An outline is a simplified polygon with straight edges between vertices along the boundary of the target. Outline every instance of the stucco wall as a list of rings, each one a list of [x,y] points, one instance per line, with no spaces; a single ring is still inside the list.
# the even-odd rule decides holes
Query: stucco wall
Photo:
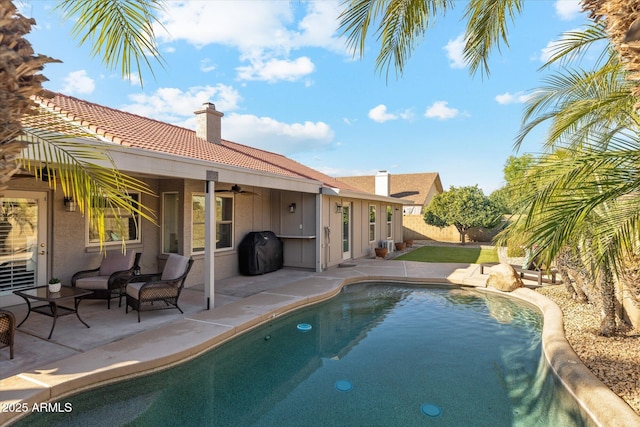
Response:
[[[272,222],[270,230],[281,236],[284,248],[284,267],[315,269],[316,263],[316,227],[317,219],[316,198],[315,194],[285,191],[272,190]],[[294,212],[290,212],[290,205],[295,204]]]
[[[386,227],[386,211],[387,203],[329,196],[323,196],[323,217],[325,225],[329,228],[328,232],[324,229],[321,243],[322,261],[323,268],[343,263],[342,220],[342,213],[336,210],[336,204],[343,206],[348,203],[351,207],[351,255],[353,259],[368,256],[373,256],[374,248],[387,238]],[[403,242],[402,209],[402,204],[392,205],[393,213],[391,238],[396,242]],[[369,205],[376,205],[376,240],[369,242]]]
[[[50,244],[51,254],[51,276],[60,278],[63,283],[70,283],[71,276],[77,271],[99,267],[102,256],[99,246],[86,246],[87,219],[79,210],[75,212],[67,212],[64,207],[62,191],[52,192],[52,202],[50,206],[50,212],[52,235]],[[157,267],[154,254],[146,250],[142,251],[143,244],[151,248],[157,248],[158,235],[156,225],[142,219],[141,228],[141,235],[142,243],[127,244],[127,249],[143,252],[142,268],[144,273],[154,271]],[[156,211],[158,210],[158,198],[143,195],[142,204]],[[121,249],[121,243],[105,244],[106,249]],[[156,191],[157,182],[151,181],[145,181]]]
[[[403,219],[404,235],[404,239],[421,240],[433,240],[447,242],[460,242],[460,234],[454,226],[450,226],[442,228],[429,225],[425,223],[422,215],[405,215]],[[497,229],[488,229],[481,227],[477,227],[469,230],[467,234],[467,241],[487,242],[491,242],[493,238],[499,230]]]

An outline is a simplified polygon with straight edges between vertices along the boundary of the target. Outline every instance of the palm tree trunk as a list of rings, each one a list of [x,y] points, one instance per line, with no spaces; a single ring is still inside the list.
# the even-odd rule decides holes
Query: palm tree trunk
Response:
[[[18,14],[15,6],[10,0],[0,0],[0,19],[4,23],[0,27],[0,72],[2,76],[0,80],[0,97],[2,101],[0,107],[0,191],[6,191],[10,178],[20,170],[20,160],[24,144],[15,140],[22,134],[22,125],[20,120],[35,104],[29,97],[42,93],[42,82],[46,81],[45,77],[38,73],[43,69],[44,64],[57,61],[42,55],[35,56],[31,45],[23,36],[30,32],[31,26],[35,24],[35,20],[26,18]]]
[[[600,293],[602,301],[601,322],[601,332],[603,336],[612,336],[616,331],[616,312],[617,300],[615,294],[615,286],[612,273],[608,265],[604,265],[598,276],[598,284],[600,289]]]
[[[561,250],[556,259],[557,267],[568,292],[575,301],[582,303],[587,303],[589,300],[585,287],[588,282],[588,275],[586,270],[579,259],[571,254],[571,250],[567,247]]]
[[[589,13],[591,19],[595,21],[604,20],[607,32],[614,48],[618,53],[629,72],[628,79],[633,84],[632,93],[637,99],[640,98],[640,52],[637,47],[625,40],[628,32],[633,25],[637,25],[636,20],[640,19],[640,11],[637,0],[582,0],[583,9]],[[635,107],[640,109],[640,102],[638,102]]]

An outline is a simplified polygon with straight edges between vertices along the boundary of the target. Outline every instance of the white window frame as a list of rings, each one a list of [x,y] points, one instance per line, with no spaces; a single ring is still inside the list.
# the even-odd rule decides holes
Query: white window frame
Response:
[[[179,192],[162,192],[162,239],[161,246],[163,254],[178,253],[180,244],[179,245],[180,227],[180,205]],[[170,224],[171,228],[175,227],[175,229],[169,230],[169,236],[172,231],[175,231],[176,235],[176,246],[175,251],[166,251],[166,242],[171,246],[171,242],[167,242],[167,230],[168,224],[167,222],[169,214],[177,216],[171,220],[172,224]],[[167,208],[166,197],[170,195],[175,196],[175,199],[177,212]]]
[[[190,203],[191,210],[190,216],[191,240],[191,254],[201,254],[205,252],[205,220],[206,216],[205,199],[205,193],[191,193],[191,205]],[[198,222],[193,221],[195,217],[194,212],[194,207],[196,198],[201,198],[202,210],[202,220]],[[196,234],[196,225],[201,226],[202,236],[202,248],[195,248],[194,241],[194,237]]]
[[[216,251],[222,251],[233,250],[234,246],[235,212],[235,197],[232,195],[215,195],[215,202],[216,210],[217,212],[218,206],[218,199],[226,199],[231,201],[231,218],[229,219],[219,220],[219,219],[216,211],[216,215]],[[229,225],[231,226],[229,231],[230,235],[230,245],[227,247],[218,247],[218,242],[220,241],[219,232],[219,226],[222,224]]]
[[[391,205],[387,205],[386,210],[387,210],[386,215],[387,213],[386,224],[386,229],[387,239],[392,239],[392,234],[393,212],[393,208]]]
[[[142,242],[142,235],[141,218],[139,214],[133,213],[130,218],[133,220],[133,227],[135,227],[136,233],[136,238],[124,240],[125,244],[134,244]],[[85,247],[99,247],[100,243],[99,239],[91,239],[89,215],[85,215]],[[108,247],[117,245],[121,247],[123,240],[110,240],[108,235],[107,239],[101,244]],[[132,191],[127,193],[128,196],[135,198],[138,205],[141,203],[141,193],[136,191]],[[108,227],[108,218],[117,216],[115,214],[109,215],[105,210],[105,227]],[[122,221],[125,217],[119,215]]]
[[[375,242],[376,240],[377,233],[376,220],[376,206],[374,205],[369,205],[369,211],[368,209],[369,219],[369,243]]]

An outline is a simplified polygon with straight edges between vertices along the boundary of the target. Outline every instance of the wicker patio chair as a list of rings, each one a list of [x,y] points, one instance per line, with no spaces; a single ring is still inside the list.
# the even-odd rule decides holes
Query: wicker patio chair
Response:
[[[110,309],[110,303],[112,298],[121,296],[127,281],[134,274],[134,270],[138,269],[141,256],[141,253],[137,253],[132,251],[123,252],[119,250],[109,250],[103,259],[100,266],[94,269],[79,271],[72,276],[71,285],[76,287],[93,291],[93,294],[84,298],[93,299],[106,299],[108,309]]]
[[[138,322],[140,322],[140,312],[144,311],[162,309],[177,308],[183,314],[182,310],[178,305],[178,300],[184,285],[185,280],[190,270],[194,259],[175,254],[170,254],[162,272],[153,274],[148,274],[131,277],[127,282],[126,289],[126,307],[125,312],[128,313],[129,306],[138,311]]]
[[[14,345],[15,327],[16,323],[15,321],[15,317],[12,312],[5,310],[0,310],[0,343],[5,344],[5,346],[9,346],[10,354],[10,359],[14,359]]]

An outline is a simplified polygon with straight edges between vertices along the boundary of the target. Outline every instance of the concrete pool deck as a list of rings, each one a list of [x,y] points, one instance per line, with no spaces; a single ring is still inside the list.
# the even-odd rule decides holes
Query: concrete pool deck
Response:
[[[83,301],[80,307],[81,316],[92,327],[88,329],[73,316],[67,316],[59,319],[51,340],[46,340],[53,319],[33,313],[16,334],[15,360],[8,360],[8,351],[1,350],[0,359],[0,424],[6,425],[24,415],[8,409],[30,409],[37,403],[61,400],[66,396],[100,385],[160,369],[190,359],[246,330],[296,309],[332,297],[346,284],[366,280],[407,281],[419,283],[446,283],[484,288],[488,276],[480,274],[479,265],[424,263],[363,258],[349,261],[340,267],[334,267],[320,273],[287,269],[261,276],[239,277],[217,281],[213,310],[205,310],[202,287],[186,288],[179,301],[184,314],[174,309],[143,313],[141,323],[137,323],[137,312],[126,313],[114,303],[109,311],[104,301]],[[607,388],[580,362],[563,335],[562,314],[557,306],[539,294],[528,289],[519,289],[512,294],[537,305],[544,314],[543,346],[553,369],[561,374],[563,381],[599,426],[639,426],[640,419],[626,403]],[[10,307],[19,323],[26,315],[26,305]]]

